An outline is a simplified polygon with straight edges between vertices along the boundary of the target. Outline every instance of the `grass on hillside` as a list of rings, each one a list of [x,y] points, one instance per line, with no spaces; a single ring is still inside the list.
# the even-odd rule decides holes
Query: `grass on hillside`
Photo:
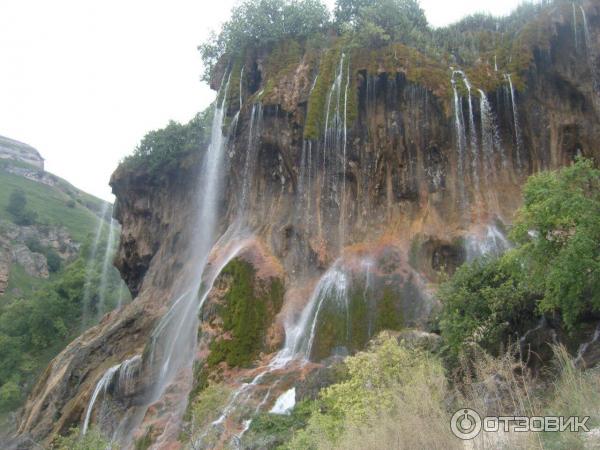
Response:
[[[74,240],[81,243],[85,241],[97,226],[98,218],[91,210],[75,201],[60,188],[46,185],[0,170],[0,219],[13,221],[6,210],[11,193],[16,189],[20,188],[25,192],[27,200],[27,208],[37,212],[37,222],[43,224],[66,227]],[[96,198],[93,204],[101,201]],[[91,199],[95,198],[87,194]]]

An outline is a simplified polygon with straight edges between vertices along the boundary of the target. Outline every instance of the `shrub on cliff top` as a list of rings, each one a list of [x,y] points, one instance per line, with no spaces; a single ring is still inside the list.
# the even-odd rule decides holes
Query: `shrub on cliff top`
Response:
[[[324,29],[329,21],[329,14],[325,5],[319,0],[247,0],[233,8],[231,17],[223,26],[219,34],[213,34],[208,41],[199,46],[205,69],[203,80],[209,81],[212,70],[219,59],[226,54],[231,56],[241,54],[248,47],[263,48],[278,42],[283,39],[307,37]]]
[[[142,167],[146,169],[151,178],[159,178],[167,175],[177,168],[182,159],[193,152],[198,151],[205,146],[210,138],[210,129],[213,109],[210,107],[196,115],[191,121],[186,124],[171,121],[165,128],[148,132],[136,148],[133,154],[127,157],[123,162],[124,166],[131,169]]]
[[[350,30],[356,33],[359,44],[368,47],[378,48],[390,42],[414,43],[423,42],[428,32],[428,23],[424,13],[417,0],[336,0],[335,17],[338,28],[343,31]]]

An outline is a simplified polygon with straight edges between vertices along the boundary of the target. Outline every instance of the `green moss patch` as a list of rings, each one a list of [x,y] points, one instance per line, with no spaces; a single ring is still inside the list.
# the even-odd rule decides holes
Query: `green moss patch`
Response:
[[[265,282],[257,280],[255,269],[251,264],[240,259],[233,259],[222,272],[221,277],[230,277],[231,285],[217,309],[217,314],[222,318],[225,336],[212,342],[210,346],[211,352],[207,360],[208,367],[212,367],[224,361],[231,367],[247,367],[255,361],[264,346],[264,340],[266,332],[274,317],[280,311],[283,301],[284,288],[280,279],[272,278]]]

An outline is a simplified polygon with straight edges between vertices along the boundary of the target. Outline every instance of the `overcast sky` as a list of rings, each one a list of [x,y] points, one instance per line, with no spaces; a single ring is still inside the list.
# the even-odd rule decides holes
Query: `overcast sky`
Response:
[[[211,103],[215,93],[198,80],[203,69],[196,47],[227,18],[234,0],[102,0],[0,0],[0,134],[29,144],[37,148],[46,160],[46,169],[66,179],[79,188],[112,201],[108,180],[120,160],[131,152],[146,132],[166,125],[170,119],[185,122]],[[441,26],[458,20],[469,13],[484,11],[503,16],[520,4],[521,0],[420,0],[431,25]],[[335,0],[327,0],[330,7]]]

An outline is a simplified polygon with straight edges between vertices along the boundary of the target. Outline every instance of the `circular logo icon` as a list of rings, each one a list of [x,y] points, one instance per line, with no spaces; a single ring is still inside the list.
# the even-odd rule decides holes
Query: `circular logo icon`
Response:
[[[480,415],[475,411],[471,409],[460,409],[451,417],[451,430],[455,436],[463,440],[470,440],[475,438],[480,433],[482,426],[482,421]]]

